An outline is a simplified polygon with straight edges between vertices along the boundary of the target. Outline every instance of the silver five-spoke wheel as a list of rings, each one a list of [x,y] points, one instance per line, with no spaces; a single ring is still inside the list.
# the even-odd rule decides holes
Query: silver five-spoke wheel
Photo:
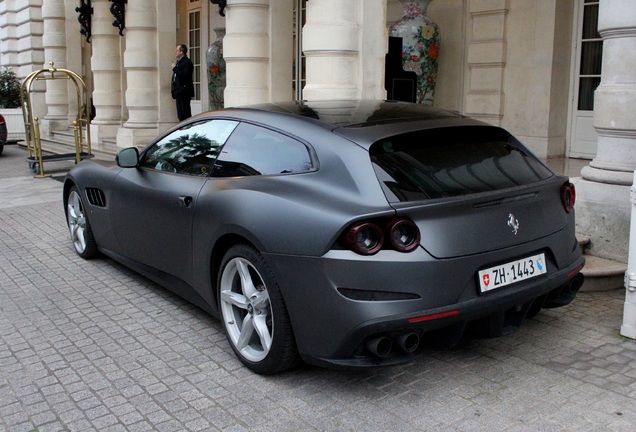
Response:
[[[72,242],[77,253],[84,258],[90,258],[94,256],[96,252],[96,244],[87,218],[85,212],[84,206],[80,194],[74,186],[69,193],[67,201],[66,210],[67,220]]]
[[[224,269],[221,281],[221,306],[227,332],[233,345],[246,359],[252,362],[262,361],[268,354],[271,349],[274,329],[272,319],[272,312],[267,288],[257,270],[245,258],[237,257],[229,261]]]
[[[221,264],[218,282],[219,306],[222,320],[230,344],[239,359],[254,372],[265,374],[278,373],[293,367],[299,362],[294,336],[287,311],[277,283],[268,265],[257,250],[247,244],[239,244],[230,248],[225,255]]]

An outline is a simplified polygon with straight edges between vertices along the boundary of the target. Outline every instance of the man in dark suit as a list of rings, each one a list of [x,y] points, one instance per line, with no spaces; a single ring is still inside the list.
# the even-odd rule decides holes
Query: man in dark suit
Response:
[[[171,89],[172,96],[176,101],[177,114],[179,121],[189,118],[191,114],[190,100],[194,96],[193,75],[193,63],[187,56],[187,47],[183,44],[179,44],[175,50],[176,60],[172,65],[173,70]]]

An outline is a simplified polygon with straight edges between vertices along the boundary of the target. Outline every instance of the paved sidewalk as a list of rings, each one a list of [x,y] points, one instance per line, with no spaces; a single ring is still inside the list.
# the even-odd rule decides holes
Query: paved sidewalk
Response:
[[[353,372],[330,371],[306,366],[286,374],[266,378],[251,373],[235,359],[217,320],[153,283],[105,257],[85,262],[74,253],[64,219],[61,198],[61,183],[53,179],[35,179],[28,170],[23,149],[13,146],[0,156],[0,431],[13,431],[423,431],[636,431],[636,342],[619,336],[625,291],[581,293],[573,304],[561,309],[544,311],[513,335],[497,339],[468,341],[448,352],[425,348],[411,365]]]

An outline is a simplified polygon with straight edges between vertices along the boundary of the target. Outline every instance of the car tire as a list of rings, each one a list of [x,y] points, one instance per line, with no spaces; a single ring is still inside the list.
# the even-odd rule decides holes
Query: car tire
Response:
[[[218,284],[218,295],[221,318],[229,343],[238,358],[253,372],[266,375],[278,373],[294,368],[300,361],[289,316],[279,288],[271,270],[260,253],[250,245],[240,244],[230,248],[221,262]]]
[[[90,224],[86,214],[84,205],[80,193],[74,185],[69,192],[66,204],[66,212],[67,222],[74,247],[78,255],[85,259],[90,259],[96,256],[97,252],[97,244],[94,238]]]

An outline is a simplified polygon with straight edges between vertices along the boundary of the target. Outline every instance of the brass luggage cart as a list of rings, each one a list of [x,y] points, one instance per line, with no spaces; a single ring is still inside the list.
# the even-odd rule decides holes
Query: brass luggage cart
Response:
[[[25,138],[27,145],[27,161],[31,170],[35,173],[40,173],[34,177],[47,177],[44,172],[44,162],[74,160],[76,164],[83,160],[95,157],[92,153],[90,135],[90,111],[89,96],[84,82],[79,75],[69,70],[55,68],[52,61],[49,69],[44,69],[32,72],[22,81],[20,93],[25,129]],[[75,153],[43,155],[41,141],[39,121],[38,117],[33,115],[31,96],[31,88],[34,82],[45,80],[56,80],[58,79],[71,80],[75,86],[77,98],[77,118],[72,122],[75,144]]]

